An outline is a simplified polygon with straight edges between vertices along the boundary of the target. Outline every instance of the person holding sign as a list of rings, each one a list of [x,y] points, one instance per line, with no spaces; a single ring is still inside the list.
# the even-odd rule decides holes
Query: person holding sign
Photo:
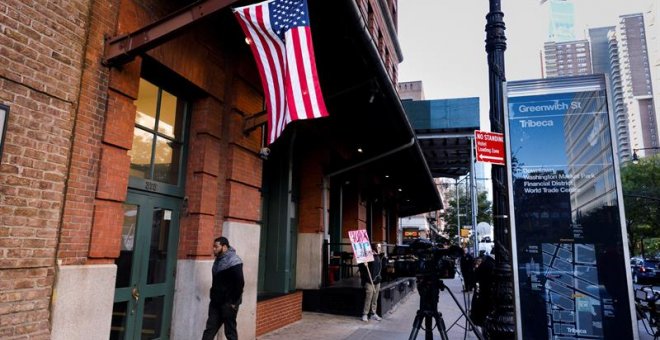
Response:
[[[383,265],[383,260],[384,256],[380,244],[372,244],[373,254],[373,261],[359,264],[360,273],[362,285],[365,289],[365,299],[364,303],[362,321],[368,322],[370,313],[373,313],[371,318],[377,321],[381,321],[382,319],[377,313],[377,305],[380,288],[380,284],[382,280],[381,276],[381,272]]]

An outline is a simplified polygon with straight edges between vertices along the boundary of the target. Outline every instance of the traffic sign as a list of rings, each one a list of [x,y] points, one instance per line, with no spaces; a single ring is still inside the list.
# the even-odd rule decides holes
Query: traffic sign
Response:
[[[489,132],[485,131],[475,130],[474,135],[475,133],[476,155],[477,161],[501,165],[505,165],[504,155],[505,157],[504,146],[504,138],[502,133]]]

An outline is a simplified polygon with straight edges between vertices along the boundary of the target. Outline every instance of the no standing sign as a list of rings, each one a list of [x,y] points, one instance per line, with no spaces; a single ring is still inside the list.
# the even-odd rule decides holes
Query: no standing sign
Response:
[[[477,161],[500,165],[505,165],[505,159],[503,134],[484,131],[476,130],[474,131],[476,148],[476,155]]]

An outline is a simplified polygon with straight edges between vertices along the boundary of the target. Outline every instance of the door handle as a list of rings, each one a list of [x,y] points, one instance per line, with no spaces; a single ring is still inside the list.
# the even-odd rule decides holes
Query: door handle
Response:
[[[139,301],[140,294],[138,289],[137,287],[133,287],[131,293],[132,296],[136,303]]]
[[[135,313],[139,300],[140,295],[139,290],[137,287],[133,287],[131,291],[131,294],[133,298],[135,303],[133,305],[131,309],[131,315],[133,315]]]

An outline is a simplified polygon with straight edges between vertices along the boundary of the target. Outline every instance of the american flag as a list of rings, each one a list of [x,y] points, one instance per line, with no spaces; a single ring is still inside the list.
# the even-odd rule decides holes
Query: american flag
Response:
[[[268,144],[274,143],[289,122],[300,119],[320,118],[328,115],[320,88],[316,68],[306,0],[271,0],[233,10],[248,39],[259,69],[264,90],[268,115]]]

